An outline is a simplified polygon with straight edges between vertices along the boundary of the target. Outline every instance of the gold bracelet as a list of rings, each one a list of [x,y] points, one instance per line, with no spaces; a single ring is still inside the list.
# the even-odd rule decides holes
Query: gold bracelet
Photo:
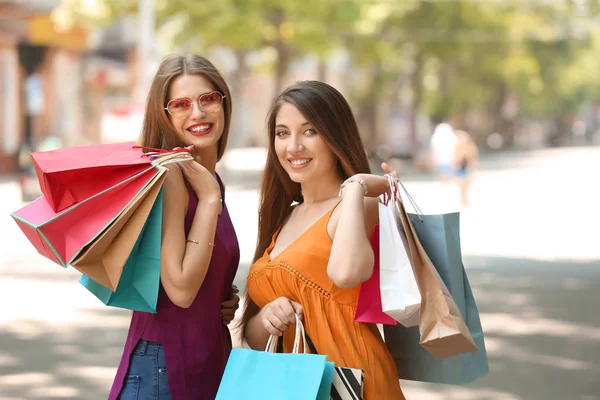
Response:
[[[186,242],[186,243],[190,242],[189,243],[199,244],[199,241],[191,239],[187,239]],[[208,245],[212,247],[217,247],[212,242],[208,242]]]

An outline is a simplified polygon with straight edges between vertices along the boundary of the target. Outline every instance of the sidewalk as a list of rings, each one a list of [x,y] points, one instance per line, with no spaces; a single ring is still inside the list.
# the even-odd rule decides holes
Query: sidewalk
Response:
[[[570,148],[506,154],[484,159],[473,184],[473,207],[461,211],[461,242],[464,261],[482,319],[491,371],[490,376],[464,386],[436,385],[402,381],[406,397],[411,400],[599,400],[600,342],[600,250],[593,221],[600,220],[600,208],[592,191],[600,166],[600,148]],[[0,399],[5,400],[105,400],[121,354],[131,315],[129,311],[106,307],[77,284],[80,275],[72,269],[65,270],[37,254],[8,214],[21,206],[16,180],[0,179],[0,355]],[[243,286],[256,241],[257,190],[262,161],[257,158],[245,168],[226,163],[227,202],[240,244],[242,259],[236,282]],[[450,192],[442,192],[433,178],[421,179],[405,173],[404,181],[424,212],[436,212],[438,205],[449,201]],[[567,213],[577,204],[578,214]],[[242,160],[241,153],[231,152]]]

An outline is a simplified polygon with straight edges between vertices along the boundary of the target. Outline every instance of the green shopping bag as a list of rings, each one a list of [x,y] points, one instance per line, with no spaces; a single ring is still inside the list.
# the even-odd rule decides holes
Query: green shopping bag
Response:
[[[137,241],[123,269],[122,274],[115,292],[101,285],[84,275],[80,278],[80,283],[105,304],[109,306],[147,312],[156,312],[160,280],[160,256],[162,228],[162,213],[163,193],[161,189]]]

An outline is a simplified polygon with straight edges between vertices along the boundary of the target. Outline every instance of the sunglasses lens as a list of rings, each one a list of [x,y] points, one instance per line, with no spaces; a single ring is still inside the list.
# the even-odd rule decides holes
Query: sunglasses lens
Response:
[[[187,115],[191,109],[192,105],[190,100],[186,99],[179,99],[169,102],[167,107],[170,114],[177,117],[178,116]]]
[[[216,113],[222,105],[223,97],[219,92],[216,91],[200,96],[199,101],[200,108],[207,113]],[[169,102],[167,106],[168,111],[173,117],[182,118],[188,116],[192,109],[193,103],[188,99],[177,99]]]
[[[201,96],[199,100],[201,108],[210,113],[218,111],[219,107],[221,106],[223,97],[222,97],[221,93],[215,91],[215,92],[208,93]]]

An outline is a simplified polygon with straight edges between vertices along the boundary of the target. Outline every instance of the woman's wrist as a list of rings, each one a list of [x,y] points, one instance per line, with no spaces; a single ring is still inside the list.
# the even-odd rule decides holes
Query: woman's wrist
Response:
[[[362,196],[366,196],[368,193],[368,188],[366,182],[358,175],[354,175],[343,182],[340,186],[340,190],[337,197],[342,197],[344,193],[350,189],[354,193],[362,193]]]
[[[198,201],[202,208],[208,208],[216,210],[219,214],[221,213],[222,205],[222,200],[220,196],[206,196],[208,197],[199,198],[199,200]]]

